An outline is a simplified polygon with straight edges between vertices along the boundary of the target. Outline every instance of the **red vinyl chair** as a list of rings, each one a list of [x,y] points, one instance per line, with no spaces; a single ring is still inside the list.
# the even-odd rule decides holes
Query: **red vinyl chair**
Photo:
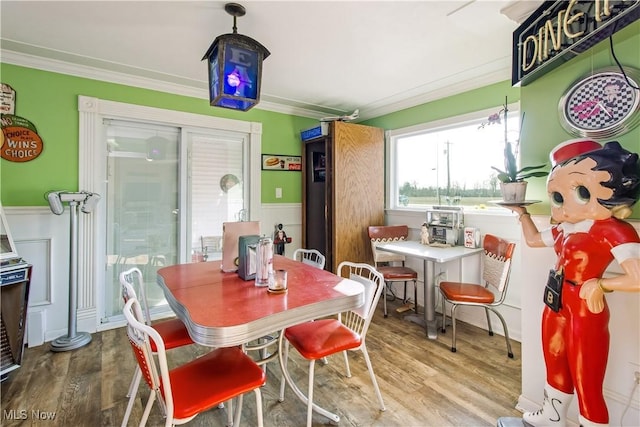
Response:
[[[165,409],[165,427],[187,423],[201,413],[240,396],[250,391],[254,391],[256,398],[257,426],[263,427],[261,387],[266,383],[266,377],[261,367],[242,351],[241,347],[219,348],[169,371],[163,339],[155,329],[145,324],[140,304],[136,298],[130,298],[126,303],[123,311],[128,324],[127,333],[136,361],[151,392],[144,411],[140,426],[146,425],[153,404],[157,398]],[[239,425],[242,408],[241,403],[236,410],[234,425]],[[153,356],[154,352],[157,356],[157,363]],[[152,343],[156,350],[152,350]]]
[[[183,322],[179,319],[175,318],[152,323],[144,289],[144,283],[142,273],[138,268],[132,268],[121,273],[119,279],[122,289],[122,296],[125,303],[132,298],[136,298],[142,306],[144,313],[143,322],[147,325],[151,325],[162,338],[166,350],[172,349],[188,345],[194,344]],[[122,427],[126,426],[131,413],[140,382],[141,378],[141,371],[137,365],[135,372],[129,387],[127,396],[129,400],[122,423]],[[151,351],[156,352],[155,342],[151,341]],[[141,296],[138,300],[138,292]]]
[[[403,302],[407,303],[407,281],[413,281],[414,285],[414,309],[417,313],[417,281],[418,275],[416,271],[404,265],[405,259],[405,255],[395,254],[377,249],[377,245],[382,243],[407,240],[408,236],[408,226],[404,225],[399,225],[395,226],[369,226],[368,230],[374,261],[374,265],[379,272],[383,275],[385,286],[391,289],[392,282],[404,282]],[[388,317],[387,308],[387,292],[385,292],[383,297],[384,303],[384,318]]]
[[[335,318],[327,318],[310,321],[288,328],[283,331],[284,340],[280,338],[280,351],[284,366],[286,371],[289,344],[295,348],[303,357],[309,361],[309,373],[307,401],[307,426],[311,427],[312,423],[314,377],[315,361],[337,353],[343,353],[346,367],[346,376],[351,378],[347,350],[362,351],[379,404],[380,410],[385,411],[385,406],[373,369],[365,343],[366,334],[375,311],[380,295],[384,288],[383,276],[371,266],[366,264],[353,263],[344,261],[338,266],[337,274],[343,277],[350,278],[363,284],[365,288],[365,301],[363,305],[355,310],[340,314]],[[280,392],[280,401],[284,401],[285,382],[283,377]],[[301,394],[294,384],[290,384],[297,394]]]
[[[493,336],[489,311],[493,312],[501,321],[504,331],[509,358],[514,358],[510,342],[507,325],[503,317],[496,308],[503,303],[507,293],[512,257],[516,245],[494,235],[488,234],[484,236],[483,246],[484,250],[483,267],[483,284],[444,281],[440,283],[439,290],[443,297],[442,306],[443,319],[441,332],[446,332],[446,303],[452,304],[451,315],[453,332],[451,352],[456,352],[456,310],[458,306],[472,306],[485,308],[489,335]]]

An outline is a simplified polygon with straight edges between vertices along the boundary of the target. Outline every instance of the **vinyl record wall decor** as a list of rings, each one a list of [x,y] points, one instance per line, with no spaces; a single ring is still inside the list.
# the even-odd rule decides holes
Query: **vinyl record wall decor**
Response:
[[[630,131],[640,123],[640,70],[627,67],[608,67],[593,72],[579,79],[572,84],[561,98],[558,106],[561,125],[572,135],[597,139],[605,139],[624,134]]]

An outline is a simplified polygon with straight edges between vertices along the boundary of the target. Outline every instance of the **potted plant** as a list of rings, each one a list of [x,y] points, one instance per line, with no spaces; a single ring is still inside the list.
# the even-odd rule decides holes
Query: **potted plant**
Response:
[[[549,172],[538,170],[545,167],[545,165],[528,166],[518,169],[515,155],[513,152],[511,143],[507,141],[505,143],[504,156],[505,170],[501,170],[494,166],[491,167],[498,172],[497,178],[500,182],[501,189],[504,202],[513,203],[523,202],[525,199],[527,182],[526,179],[534,177],[545,177]]]
[[[501,190],[504,202],[511,203],[517,203],[524,202],[526,193],[527,179],[534,177],[545,177],[549,172],[540,170],[547,165],[543,164],[534,166],[528,166],[518,169],[516,158],[511,142],[508,141],[507,134],[507,117],[508,109],[506,99],[505,100],[505,105],[502,111],[489,117],[489,123],[495,122],[499,123],[500,114],[504,113],[505,138],[504,159],[504,171],[492,165],[492,169],[498,172],[497,178],[500,182]],[[524,123],[524,113],[522,121]]]

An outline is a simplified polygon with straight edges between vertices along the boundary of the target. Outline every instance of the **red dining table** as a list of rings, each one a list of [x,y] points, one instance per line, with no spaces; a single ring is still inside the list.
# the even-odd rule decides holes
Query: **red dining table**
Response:
[[[185,324],[192,339],[198,344],[214,347],[226,347],[245,344],[269,334],[303,322],[355,309],[364,303],[364,288],[362,284],[310,265],[275,254],[273,262],[274,268],[287,270],[288,289],[286,293],[278,294],[269,293],[266,287],[256,287],[254,280],[245,281],[235,273],[221,272],[221,261],[216,261],[174,265],[158,269],[157,281],[163,290],[170,307]],[[280,357],[280,364],[287,383],[298,397],[306,404],[307,398],[294,383]],[[339,416],[313,404],[314,409],[336,423],[340,420]]]
[[[245,281],[235,273],[221,272],[221,261],[214,261],[174,265],[158,269],[157,281],[163,290],[169,306],[185,324],[193,341],[204,346],[221,347],[241,345],[269,334],[306,321],[354,309],[364,303],[364,287],[356,281],[340,277],[330,272],[276,254],[273,261],[274,269],[287,269],[288,292],[281,294],[270,294],[265,287],[256,287],[254,280]]]

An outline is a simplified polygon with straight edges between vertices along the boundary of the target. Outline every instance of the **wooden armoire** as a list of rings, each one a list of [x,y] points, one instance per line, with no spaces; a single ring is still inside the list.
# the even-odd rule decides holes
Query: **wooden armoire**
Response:
[[[317,249],[326,256],[325,269],[335,272],[340,262],[347,261],[371,263],[371,251],[367,231],[369,225],[384,225],[384,131],[379,128],[337,121],[329,124],[328,134],[305,142],[303,161],[302,232],[303,247]]]

